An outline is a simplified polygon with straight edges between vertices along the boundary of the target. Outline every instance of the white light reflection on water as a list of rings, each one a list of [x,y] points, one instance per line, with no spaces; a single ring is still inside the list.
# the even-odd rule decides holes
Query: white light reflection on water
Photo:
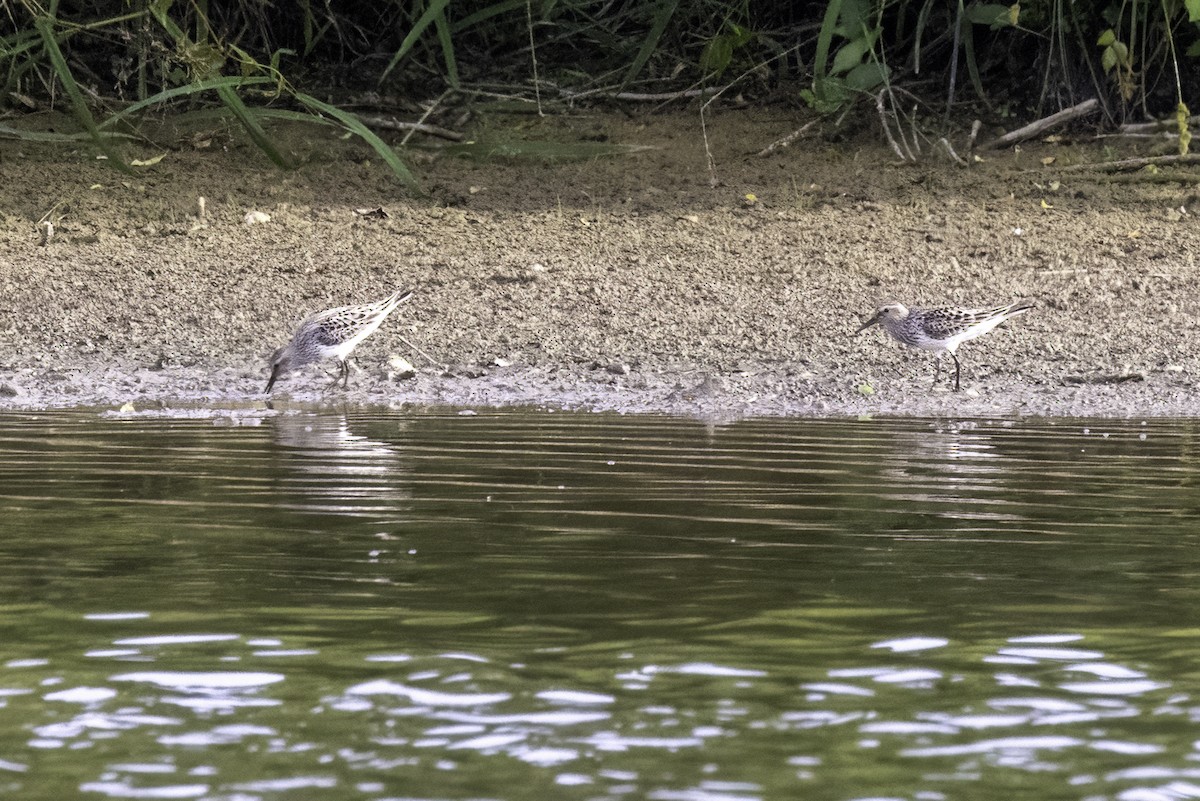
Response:
[[[999,425],[753,421],[727,427],[567,416],[280,414],[244,431],[121,419],[117,434],[66,424],[64,432],[0,433],[0,501],[11,520],[37,520],[24,535],[0,538],[8,633],[0,644],[0,705],[9,724],[0,774],[0,796],[66,797],[254,799],[365,798],[745,801],[776,798],[1012,799],[1017,785],[1031,798],[1164,799],[1195,784],[1197,706],[1187,624],[1178,613],[1193,599],[1197,469],[1187,431],[1145,442],[1096,437],[1094,462],[1056,432]]]

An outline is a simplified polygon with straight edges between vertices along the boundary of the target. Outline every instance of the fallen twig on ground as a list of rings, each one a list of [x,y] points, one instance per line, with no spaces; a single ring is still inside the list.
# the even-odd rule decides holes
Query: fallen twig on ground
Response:
[[[373,117],[362,115],[356,115],[364,124],[371,128],[417,132],[457,142],[464,141],[465,136],[461,133],[433,125],[421,122],[407,122],[380,117]]]
[[[1069,108],[1043,118],[982,145],[981,149],[997,149],[1038,136],[1044,132],[1070,121],[1094,112],[1100,104],[1095,97]]]
[[[776,150],[785,148],[791,145],[798,139],[811,127],[819,121],[815,119],[808,122],[788,135],[776,140],[760,151],[755,155],[762,157],[768,155]]]
[[[1169,154],[1167,155],[1133,158],[1114,161],[1071,165],[1059,168],[1062,171],[1072,171],[1093,170],[1111,172],[1140,169],[1150,165],[1171,164],[1191,164],[1200,163],[1200,154]]]
[[[1118,135],[1126,135],[1137,136],[1162,132],[1169,132],[1178,133],[1178,122],[1175,116],[1167,119],[1155,120],[1143,123],[1125,123],[1118,127]],[[1200,115],[1193,115],[1187,119],[1188,126],[1200,123]]]

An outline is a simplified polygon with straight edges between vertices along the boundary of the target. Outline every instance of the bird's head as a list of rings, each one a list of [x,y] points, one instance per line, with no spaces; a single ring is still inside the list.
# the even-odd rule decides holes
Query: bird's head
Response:
[[[902,320],[908,316],[909,312],[908,308],[904,305],[900,303],[888,303],[877,308],[873,316],[865,322],[857,329],[855,333],[859,333],[877,323]]]
[[[291,363],[291,352],[289,346],[285,346],[277,349],[270,358],[270,376],[265,391],[266,393],[270,393],[276,380],[283,375],[290,369]]]

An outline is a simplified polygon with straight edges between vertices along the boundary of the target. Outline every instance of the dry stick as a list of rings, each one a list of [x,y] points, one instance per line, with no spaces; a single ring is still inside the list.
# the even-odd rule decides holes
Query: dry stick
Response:
[[[1070,171],[1093,170],[1106,172],[1136,169],[1151,165],[1180,163],[1185,164],[1200,163],[1200,154],[1189,154],[1183,155],[1176,154],[1127,159],[1116,161],[1087,164],[1080,164],[1061,167],[1060,171]]]
[[[1159,132],[1167,130],[1176,130],[1178,124],[1175,118],[1163,120],[1155,120],[1144,123],[1127,123],[1120,126],[1117,131],[1121,134],[1132,135],[1136,136],[1154,132]],[[1187,124],[1192,125],[1200,123],[1200,115],[1195,115],[1187,118]]]
[[[700,116],[702,135],[710,176],[710,186],[714,187],[718,185],[719,181],[716,176],[715,160],[712,154],[708,137],[705,115],[706,109],[726,91],[757,70],[779,59],[787,56],[793,52],[799,50],[800,45],[796,45],[757,64],[746,70],[724,86],[713,92],[711,97],[700,106]]]
[[[655,102],[697,97],[713,94],[721,90],[714,87],[693,89],[662,93],[610,92],[604,89],[599,89],[576,92],[562,88],[557,89],[561,95],[572,100],[588,97],[600,97],[606,99],[640,102]]]
[[[720,182],[716,175],[715,159],[712,153],[708,136],[705,113],[708,106],[716,100],[727,90],[748,73],[744,73],[730,83],[713,92],[711,97],[700,106],[700,117],[702,136],[710,179],[710,187],[717,187]]]
[[[956,152],[946,137],[942,137],[938,141],[943,147],[952,160],[961,166],[967,166],[967,162],[962,159]]]
[[[401,335],[397,334],[395,336],[419,355],[426,359],[431,365],[442,365],[443,363],[437,361]]]
[[[913,145],[917,155],[921,155],[922,152],[920,144],[920,133],[917,126],[917,114],[918,106],[914,104],[909,120]]]
[[[808,129],[820,120],[815,119],[810,121],[791,133],[773,142],[755,155],[763,157],[773,152],[778,149],[786,148],[792,144],[804,134]]]
[[[418,120],[416,125],[424,125],[426,120],[438,106],[451,90],[446,90],[429,106]],[[401,138],[400,147],[406,146],[412,135],[420,129],[413,127]]]
[[[979,133],[982,127],[982,122],[977,119],[973,122],[967,143],[967,148],[968,152],[973,151]]]
[[[531,5],[533,0],[526,0],[527,29],[529,34],[530,47],[535,96],[537,107],[539,117],[545,116],[541,105],[540,86],[538,71],[538,66],[533,29],[533,23]]]
[[[906,156],[893,136],[889,126],[886,113],[883,102],[883,97],[887,90],[886,87],[876,95],[876,106],[880,121],[886,137],[891,147],[898,157],[903,161],[915,161],[911,153]]]
[[[1099,104],[1097,98],[1093,98],[1063,110],[1011,132],[981,146],[984,149],[996,149],[1035,137],[1047,130],[1082,116],[1092,113],[1097,109]]]
[[[357,115],[360,120],[369,127],[383,129],[407,131],[410,133],[417,132],[457,142],[463,141],[465,137],[462,133],[420,122],[406,122],[380,117]],[[406,136],[404,141],[408,141]]]

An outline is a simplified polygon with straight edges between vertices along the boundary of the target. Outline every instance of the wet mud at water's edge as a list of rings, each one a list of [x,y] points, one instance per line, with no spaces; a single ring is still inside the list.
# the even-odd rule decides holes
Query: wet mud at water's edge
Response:
[[[708,128],[717,171],[710,175],[695,114],[636,117],[586,113],[522,123],[521,136],[564,141],[607,140],[654,147],[634,155],[577,162],[477,162],[443,157],[418,165],[429,198],[411,199],[359,145],[310,128],[293,131],[292,148],[307,163],[295,172],[277,172],[231,131],[211,150],[170,150],[163,160],[128,177],[98,164],[91,153],[0,142],[0,408],[255,401],[265,399],[266,359],[305,314],[320,308],[371,301],[410,284],[418,294],[360,348],[349,391],[322,389],[329,379],[313,368],[279,381],[276,398],[335,403],[559,406],[724,416],[841,414],[1151,416],[1200,414],[1195,252],[1200,235],[1189,171],[1174,181],[1128,179],[1066,168],[1105,157],[1091,145],[1032,143],[1019,152],[989,154],[967,170],[942,162],[902,167],[878,144],[804,141],[763,158],[752,155],[801,121],[791,112],[755,109],[717,114]],[[893,298],[915,305],[994,305],[1028,297],[1039,308],[962,347],[963,393],[932,386],[933,357],[905,349],[874,329],[852,335],[878,302]],[[56,235],[41,246],[36,222],[50,210]],[[250,210],[267,213],[270,222],[245,224]],[[418,367],[410,379],[393,354]]]

